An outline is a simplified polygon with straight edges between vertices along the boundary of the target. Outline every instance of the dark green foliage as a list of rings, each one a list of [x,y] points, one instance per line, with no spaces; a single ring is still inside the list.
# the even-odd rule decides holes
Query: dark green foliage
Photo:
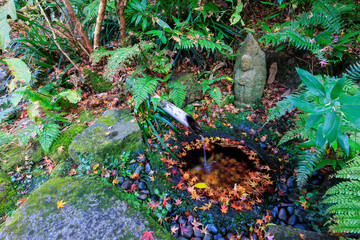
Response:
[[[347,72],[348,77],[352,79],[356,80],[360,79],[360,62],[358,62],[354,64],[349,67],[350,68],[346,70]]]
[[[333,232],[360,233],[360,203],[359,199],[360,195],[360,157],[358,156],[350,161],[344,169],[338,171],[336,178],[346,179],[346,181],[340,183],[332,187],[327,191],[324,203],[329,203],[333,205],[328,208],[329,212],[335,214],[334,218],[335,224],[331,225],[330,228]]]
[[[45,152],[46,153],[48,153],[51,146],[54,141],[59,137],[60,131],[60,127],[56,124],[49,122],[43,125],[42,129],[38,129],[39,141],[41,145]]]
[[[145,77],[137,77],[134,85],[133,88],[135,99],[135,109],[139,109],[137,108],[150,96],[154,93],[159,80],[162,80],[158,78],[153,78],[147,75],[143,76]]]
[[[170,93],[170,97],[174,102],[176,106],[181,107],[184,101],[186,96],[186,91],[185,93],[186,88],[181,83],[177,82],[171,82],[171,83],[167,85],[169,88],[173,88],[172,89]]]
[[[104,79],[101,75],[96,72],[91,72],[90,70],[84,69],[84,74],[86,75],[86,79],[85,80],[89,82],[92,90],[96,93],[101,93],[106,92],[113,88],[113,86],[109,81]]]

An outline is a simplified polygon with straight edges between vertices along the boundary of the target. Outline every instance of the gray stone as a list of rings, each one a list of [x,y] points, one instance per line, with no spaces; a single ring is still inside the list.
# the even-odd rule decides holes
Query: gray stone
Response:
[[[136,197],[141,200],[146,200],[148,196],[147,194],[143,193],[138,193],[140,194]]]
[[[213,237],[213,235],[209,233],[210,234],[205,234],[205,237],[204,235],[203,240],[211,240]]]
[[[238,54],[236,60],[234,67],[234,78],[235,82],[234,85],[235,99],[234,103],[236,107],[242,107],[247,104],[255,103],[260,99],[264,91],[267,73],[266,69],[266,65],[265,54],[260,48],[257,42],[254,38],[251,33],[249,33],[242,45]]]
[[[69,147],[69,154],[75,161],[79,162],[81,160],[77,157],[82,154],[86,157],[91,156],[93,162],[101,162],[105,159],[107,155],[116,156],[120,153],[129,151],[132,152],[136,152],[145,146],[144,145],[141,132],[136,120],[132,115],[130,109],[109,109],[101,117],[88,128],[86,129],[73,140]]]
[[[208,224],[206,225],[207,229],[208,230],[212,233],[215,234],[219,233],[218,232],[218,230],[214,224]]]
[[[286,208],[281,208],[279,211],[278,217],[280,220],[287,221],[287,213],[285,209]]]
[[[146,163],[145,168],[145,172],[149,172],[151,169],[151,167],[149,163]]]
[[[203,234],[200,230],[196,229],[194,232],[194,236],[197,237],[202,238],[204,236],[204,232]]]
[[[272,236],[274,236],[274,239],[279,240],[299,240],[303,239],[310,240],[338,240],[339,238],[335,236],[332,236],[316,232],[309,231],[301,229],[294,228],[286,226],[268,226],[267,229],[267,233]],[[300,233],[302,237],[301,239],[300,237]]]
[[[138,189],[140,190],[144,190],[147,189],[147,184],[143,181],[141,181],[138,185]]]
[[[140,165],[135,169],[134,173],[138,173],[138,174],[145,168],[141,165]]]
[[[173,75],[171,79],[169,80],[169,84],[167,85],[171,86],[171,82],[172,83],[178,83],[185,87],[185,92],[186,94],[185,99],[181,107],[183,107],[195,101],[202,100],[204,96],[203,94],[202,87],[198,81],[198,78],[196,73],[181,73],[177,75]],[[170,92],[172,89],[170,86]]]
[[[142,208],[134,208],[127,196],[111,184],[84,177],[67,177],[65,178],[58,178],[50,180],[33,192],[27,199],[0,228],[0,239],[25,239],[29,240],[52,239],[98,239],[100,235],[102,239],[140,239],[143,235],[143,231],[154,230],[154,239],[173,239],[171,235],[167,232],[144,212]],[[68,202],[61,208],[57,208],[57,201]]]
[[[294,226],[296,224],[297,220],[296,215],[292,215],[289,219],[288,222],[289,225]]]
[[[121,188],[124,190],[126,190],[130,189],[132,182],[132,181],[128,179],[126,180],[121,184]]]

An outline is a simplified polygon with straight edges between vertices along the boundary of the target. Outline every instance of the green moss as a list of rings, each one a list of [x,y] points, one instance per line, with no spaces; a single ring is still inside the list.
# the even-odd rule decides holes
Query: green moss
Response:
[[[8,175],[4,173],[0,173],[0,217],[2,217],[9,211],[15,208],[16,198],[16,192],[14,188],[12,187],[10,179]]]
[[[100,123],[102,123],[106,126],[109,126],[113,125],[116,121],[116,119],[115,119],[111,116],[102,116],[102,117],[98,119],[99,124]]]
[[[91,72],[90,70],[86,69],[84,69],[84,73],[87,75],[85,81],[88,82],[89,82],[90,86],[96,93],[100,93],[105,92],[113,88],[113,85],[108,81],[103,78],[102,75],[101,75],[96,72]]]
[[[85,122],[93,121],[95,119],[96,115],[94,115],[87,111],[81,111],[79,115],[77,119],[76,117],[76,121],[79,121],[80,119],[80,124],[84,123]]]

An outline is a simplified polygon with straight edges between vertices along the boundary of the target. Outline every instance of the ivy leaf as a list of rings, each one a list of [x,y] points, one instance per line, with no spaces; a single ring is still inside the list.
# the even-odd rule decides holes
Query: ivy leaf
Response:
[[[144,230],[143,235],[140,240],[145,239],[145,240],[149,240],[150,239],[155,240],[153,236],[153,233],[155,232],[151,231],[145,231]]]

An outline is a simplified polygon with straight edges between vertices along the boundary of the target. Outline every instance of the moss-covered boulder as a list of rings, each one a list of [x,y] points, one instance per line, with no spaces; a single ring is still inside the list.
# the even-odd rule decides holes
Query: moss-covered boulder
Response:
[[[109,109],[98,120],[74,139],[69,147],[69,154],[75,161],[79,161],[78,156],[82,155],[86,157],[91,156],[92,161],[96,162],[100,162],[108,156],[114,156],[120,153],[129,151],[134,153],[140,151],[144,146],[142,138],[142,134],[135,118],[131,114],[131,110],[127,109]]]
[[[202,100],[204,96],[203,93],[202,88],[199,82],[198,83],[198,78],[196,73],[182,73],[177,75],[173,75],[169,82],[170,84],[173,83],[177,83],[185,87],[186,96],[184,102],[182,106],[183,107],[195,101]]]
[[[154,231],[154,235],[155,239],[171,239],[171,236],[166,232],[153,220],[143,213],[142,209],[131,203],[130,198],[127,194],[121,192],[111,184],[86,177],[69,177],[54,179],[47,182],[30,195],[26,201],[15,212],[5,223],[0,229],[0,239],[100,239],[140,239],[144,231]],[[57,202],[61,201],[66,202],[63,208],[57,208]]]
[[[11,210],[15,207],[16,199],[16,192],[11,183],[10,179],[8,175],[4,173],[0,173],[0,217],[5,216],[6,213]]]
[[[108,81],[102,77],[99,73],[90,71],[91,70],[85,69],[84,70],[84,74],[86,74],[85,82],[87,82],[90,86],[92,90],[96,93],[102,93],[108,91],[113,88],[113,85]]]
[[[335,236],[332,236],[316,232],[309,231],[297,228],[293,228],[288,226],[280,226],[274,225],[276,226],[268,226],[267,231],[270,236],[274,236],[274,239],[279,240],[304,240],[302,239],[311,240],[338,240],[339,238]]]

